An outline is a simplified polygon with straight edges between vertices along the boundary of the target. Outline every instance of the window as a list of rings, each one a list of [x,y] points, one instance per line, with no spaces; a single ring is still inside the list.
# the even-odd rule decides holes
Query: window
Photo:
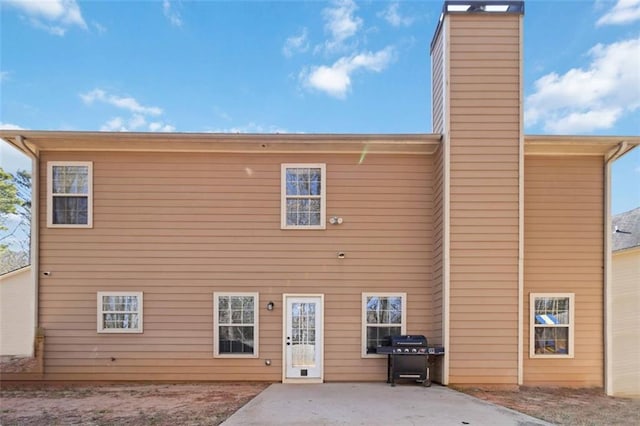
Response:
[[[325,172],[326,168],[325,164],[282,164],[281,175],[281,197],[282,201],[281,212],[281,229],[325,229],[325,199],[326,185]]]
[[[251,357],[257,357],[258,328],[257,319],[258,293],[214,293],[214,328],[216,336],[214,336],[214,356]]]
[[[531,293],[530,298],[530,314],[531,318],[530,343],[530,356],[550,358],[563,357],[573,357],[574,317],[574,294],[539,294]]]
[[[142,333],[143,329],[143,292],[98,292],[97,300],[98,304],[98,316],[97,321],[99,333]]]
[[[92,227],[92,162],[48,162],[48,170],[47,189],[48,197],[47,226],[52,227]]]
[[[383,345],[386,337],[391,336],[406,334],[406,293],[363,293],[362,298],[363,328],[363,345],[362,356],[369,356],[376,353],[377,346]]]

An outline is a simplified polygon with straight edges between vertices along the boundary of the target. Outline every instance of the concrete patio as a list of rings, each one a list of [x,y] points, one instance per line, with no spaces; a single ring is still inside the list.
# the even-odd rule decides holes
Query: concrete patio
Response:
[[[546,422],[478,399],[435,384],[429,388],[412,384],[399,384],[395,388],[383,383],[329,383],[313,385],[273,384],[224,422],[224,426],[245,425],[407,425],[509,425],[550,425]]]

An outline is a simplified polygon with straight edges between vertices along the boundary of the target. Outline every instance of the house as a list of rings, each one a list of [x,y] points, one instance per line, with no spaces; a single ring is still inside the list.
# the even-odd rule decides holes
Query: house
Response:
[[[3,380],[252,380],[300,383],[385,380],[387,363],[374,350],[388,334],[421,334],[447,350],[433,374],[443,384],[514,388],[522,384],[611,387],[610,280],[609,184],[611,163],[640,143],[640,137],[533,136],[523,134],[522,53],[523,1],[487,2],[446,2],[431,45],[433,86],[433,133],[414,135],[110,133],[102,132],[0,131],[0,137],[34,157],[38,223],[34,225],[39,327],[45,331],[43,374],[3,374]]]
[[[614,309],[612,318],[613,340],[613,394],[617,396],[640,396],[640,332],[640,316],[638,308],[640,304],[640,207],[630,211],[613,216],[612,221],[613,230],[612,243],[612,279],[611,283]]]

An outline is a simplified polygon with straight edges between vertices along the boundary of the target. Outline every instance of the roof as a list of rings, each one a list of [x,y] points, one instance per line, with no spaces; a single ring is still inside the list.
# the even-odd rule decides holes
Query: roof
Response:
[[[636,247],[640,247],[640,207],[631,210],[612,217],[613,234],[612,239],[612,249],[614,252],[628,249]]]

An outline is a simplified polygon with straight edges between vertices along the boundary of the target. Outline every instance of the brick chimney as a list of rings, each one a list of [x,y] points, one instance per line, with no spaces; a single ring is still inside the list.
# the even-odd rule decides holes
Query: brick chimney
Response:
[[[521,1],[446,1],[431,45],[432,67],[432,105],[433,131],[443,135],[443,145],[436,163],[440,166],[440,187],[434,190],[442,205],[441,217],[436,219],[435,238],[440,234],[443,256],[434,267],[436,284],[441,282],[442,312],[442,343],[447,346],[447,353],[456,353],[456,358],[444,358],[444,383],[459,384],[493,383],[498,386],[517,386],[522,381],[522,263],[522,219],[521,177],[523,153],[522,109],[522,24],[525,4]]]

